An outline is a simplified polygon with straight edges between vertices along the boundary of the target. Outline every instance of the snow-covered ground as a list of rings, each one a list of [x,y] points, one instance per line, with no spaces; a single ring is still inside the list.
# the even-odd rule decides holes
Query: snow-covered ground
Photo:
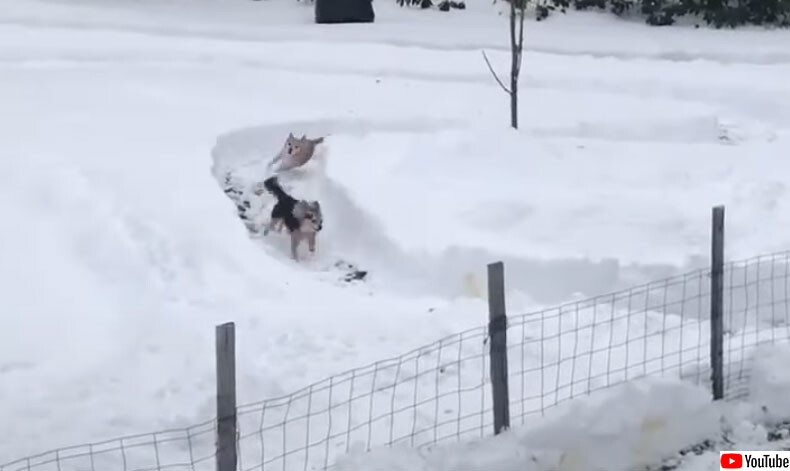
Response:
[[[711,402],[708,391],[680,381],[651,378],[639,380],[596,393],[559,407],[543,417],[495,437],[426,449],[399,447],[377,449],[369,453],[351,453],[339,461],[338,469],[344,471],[480,471],[494,469],[503,471],[590,470],[624,471],[638,469],[695,471],[719,470],[719,450],[790,450],[789,411],[786,404],[787,391],[790,385],[785,366],[790,358],[790,349],[784,346],[757,350],[755,368],[759,373],[750,386],[752,399],[746,403]]]
[[[506,261],[510,312],[521,312],[583,295],[592,295],[695,267],[707,259],[710,205],[727,204],[727,257],[736,258],[787,248],[790,238],[787,196],[790,117],[790,33],[783,31],[653,28],[596,14],[557,15],[547,22],[529,23],[524,66],[521,133],[507,129],[507,99],[488,73],[479,51],[485,48],[503,74],[507,63],[505,21],[488,0],[469,2],[469,10],[445,13],[405,10],[377,1],[375,25],[313,26],[310,6],[288,0],[248,1],[15,0],[0,7],[0,351],[0,463],[42,450],[119,435],[189,425],[213,416],[213,325],[234,319],[238,330],[239,401],[244,403],[286,393],[334,373],[396,354],[486,320],[484,265],[499,258]],[[217,178],[229,169],[251,183],[280,146],[286,131],[328,134],[325,151],[300,188],[326,199],[327,221],[317,260],[295,267],[279,243],[250,239]],[[331,266],[340,258],[371,272],[366,283],[345,284]]]

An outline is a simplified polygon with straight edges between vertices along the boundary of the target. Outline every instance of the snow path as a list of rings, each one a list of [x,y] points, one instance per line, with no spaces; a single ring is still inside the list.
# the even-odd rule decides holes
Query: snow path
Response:
[[[499,251],[477,244],[441,247],[451,236],[440,231],[431,235],[431,222],[419,223],[428,232],[427,239],[443,241],[433,251],[403,243],[404,236],[394,238],[387,235],[398,228],[385,228],[398,211],[397,206],[411,208],[417,181],[402,181],[386,199],[394,204],[383,209],[371,204],[384,196],[380,173],[393,169],[395,162],[377,150],[374,169],[366,163],[372,157],[362,149],[337,153],[332,147],[349,139],[362,145],[380,135],[433,135],[456,129],[463,131],[463,125],[450,121],[429,121],[389,122],[341,120],[310,121],[302,121],[248,128],[221,136],[213,150],[213,172],[220,189],[227,174],[240,182],[253,206],[249,214],[257,214],[257,225],[267,221],[271,203],[267,194],[256,198],[251,189],[269,175],[265,168],[289,132],[311,136],[327,136],[316,157],[305,167],[296,171],[283,173],[280,178],[292,194],[321,201],[325,217],[325,227],[319,238],[321,248],[316,259],[306,263],[319,271],[326,271],[337,261],[349,262],[370,273],[369,279],[375,286],[412,294],[454,296],[483,292],[486,264],[493,260],[504,260],[507,266],[508,282],[530,298],[543,304],[560,303],[573,297],[579,293],[603,293],[626,288],[636,284],[674,275],[697,267],[697,261],[682,267],[663,264],[641,264],[637,262],[621,266],[614,259],[595,261],[579,257],[544,259],[527,256],[528,251]],[[272,236],[266,239],[256,238],[270,255],[287,260],[288,247],[284,237]],[[355,198],[350,196],[361,187],[350,175],[373,183],[379,195],[367,193]],[[500,216],[489,206],[458,220],[478,217],[496,222]],[[410,213],[403,222],[405,228],[417,215]],[[447,202],[446,212],[452,211],[451,203]],[[520,212],[515,206],[505,211]],[[450,227],[444,221],[439,227]]]

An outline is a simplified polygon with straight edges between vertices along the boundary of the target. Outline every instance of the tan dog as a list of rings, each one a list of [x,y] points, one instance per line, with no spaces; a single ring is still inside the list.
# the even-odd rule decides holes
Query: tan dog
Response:
[[[324,137],[320,137],[313,139],[309,139],[304,134],[301,138],[297,138],[290,132],[285,143],[278,155],[270,162],[269,167],[270,168],[279,162],[279,166],[274,170],[277,172],[290,170],[305,165],[314,155],[316,146],[324,141]]]

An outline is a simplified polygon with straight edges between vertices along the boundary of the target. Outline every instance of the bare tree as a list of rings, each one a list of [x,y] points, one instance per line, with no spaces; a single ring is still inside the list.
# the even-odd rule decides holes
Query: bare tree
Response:
[[[510,86],[508,88],[497,75],[484,51],[483,54],[484,59],[490,71],[499,85],[510,97],[511,125],[513,128],[518,129],[518,82],[522,61],[523,39],[525,12],[528,0],[506,0],[510,5],[509,25],[510,33],[511,59]]]

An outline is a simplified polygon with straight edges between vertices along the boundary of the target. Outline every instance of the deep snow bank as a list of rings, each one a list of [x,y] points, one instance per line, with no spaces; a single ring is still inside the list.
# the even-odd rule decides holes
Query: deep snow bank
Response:
[[[790,345],[781,345],[757,348],[754,355],[755,360],[752,369],[750,383],[750,400],[759,405],[767,420],[772,422],[790,419],[790,405],[787,400],[790,395],[790,371],[787,366],[790,359]]]
[[[790,445],[787,434],[771,433],[775,426],[790,418],[790,411],[785,407],[765,410],[763,406],[786,395],[790,389],[790,378],[781,373],[790,359],[790,350],[783,346],[763,348],[754,356],[756,377],[751,381],[752,399],[745,403],[712,403],[709,391],[683,382],[661,378],[645,378],[608,389],[557,407],[542,418],[531,419],[526,426],[517,427],[496,437],[456,444],[417,449],[402,447],[374,450],[368,453],[352,453],[340,460],[338,469],[344,471],[481,471],[493,469],[500,471],[545,471],[549,470],[622,471],[637,469],[708,469],[718,461],[718,450],[759,449],[783,449]]]
[[[365,455],[350,455],[340,462],[339,470],[410,471],[416,469],[423,471],[480,471],[494,469],[501,471],[539,471],[552,470],[623,471],[657,463],[689,445],[715,438],[720,430],[718,408],[710,403],[708,392],[685,383],[658,379],[645,379],[574,401],[543,418],[533,419],[531,426],[516,429],[498,436],[478,441],[423,450],[400,448],[381,450]]]
[[[342,184],[358,204],[379,216],[388,234],[406,249],[427,251],[436,255],[449,246],[480,247],[521,258],[559,259],[572,258],[602,260],[615,255],[622,265],[633,263],[680,266],[697,257],[708,259],[710,206],[722,203],[728,206],[728,254],[731,259],[754,256],[755,247],[782,247],[787,235],[781,231],[761,231],[759,220],[784,221],[782,195],[787,187],[775,174],[785,140],[766,145],[755,141],[737,146],[726,145],[713,138],[692,145],[667,142],[659,131],[651,143],[577,138],[563,139],[535,138],[533,132],[511,132],[473,126],[443,129],[429,134],[370,133],[361,140],[352,136],[337,136],[331,141],[333,156],[326,169],[330,177]],[[597,121],[623,121],[622,110],[606,111],[614,115]],[[633,123],[634,130],[647,131],[651,124]],[[373,158],[361,149],[375,149]]]

